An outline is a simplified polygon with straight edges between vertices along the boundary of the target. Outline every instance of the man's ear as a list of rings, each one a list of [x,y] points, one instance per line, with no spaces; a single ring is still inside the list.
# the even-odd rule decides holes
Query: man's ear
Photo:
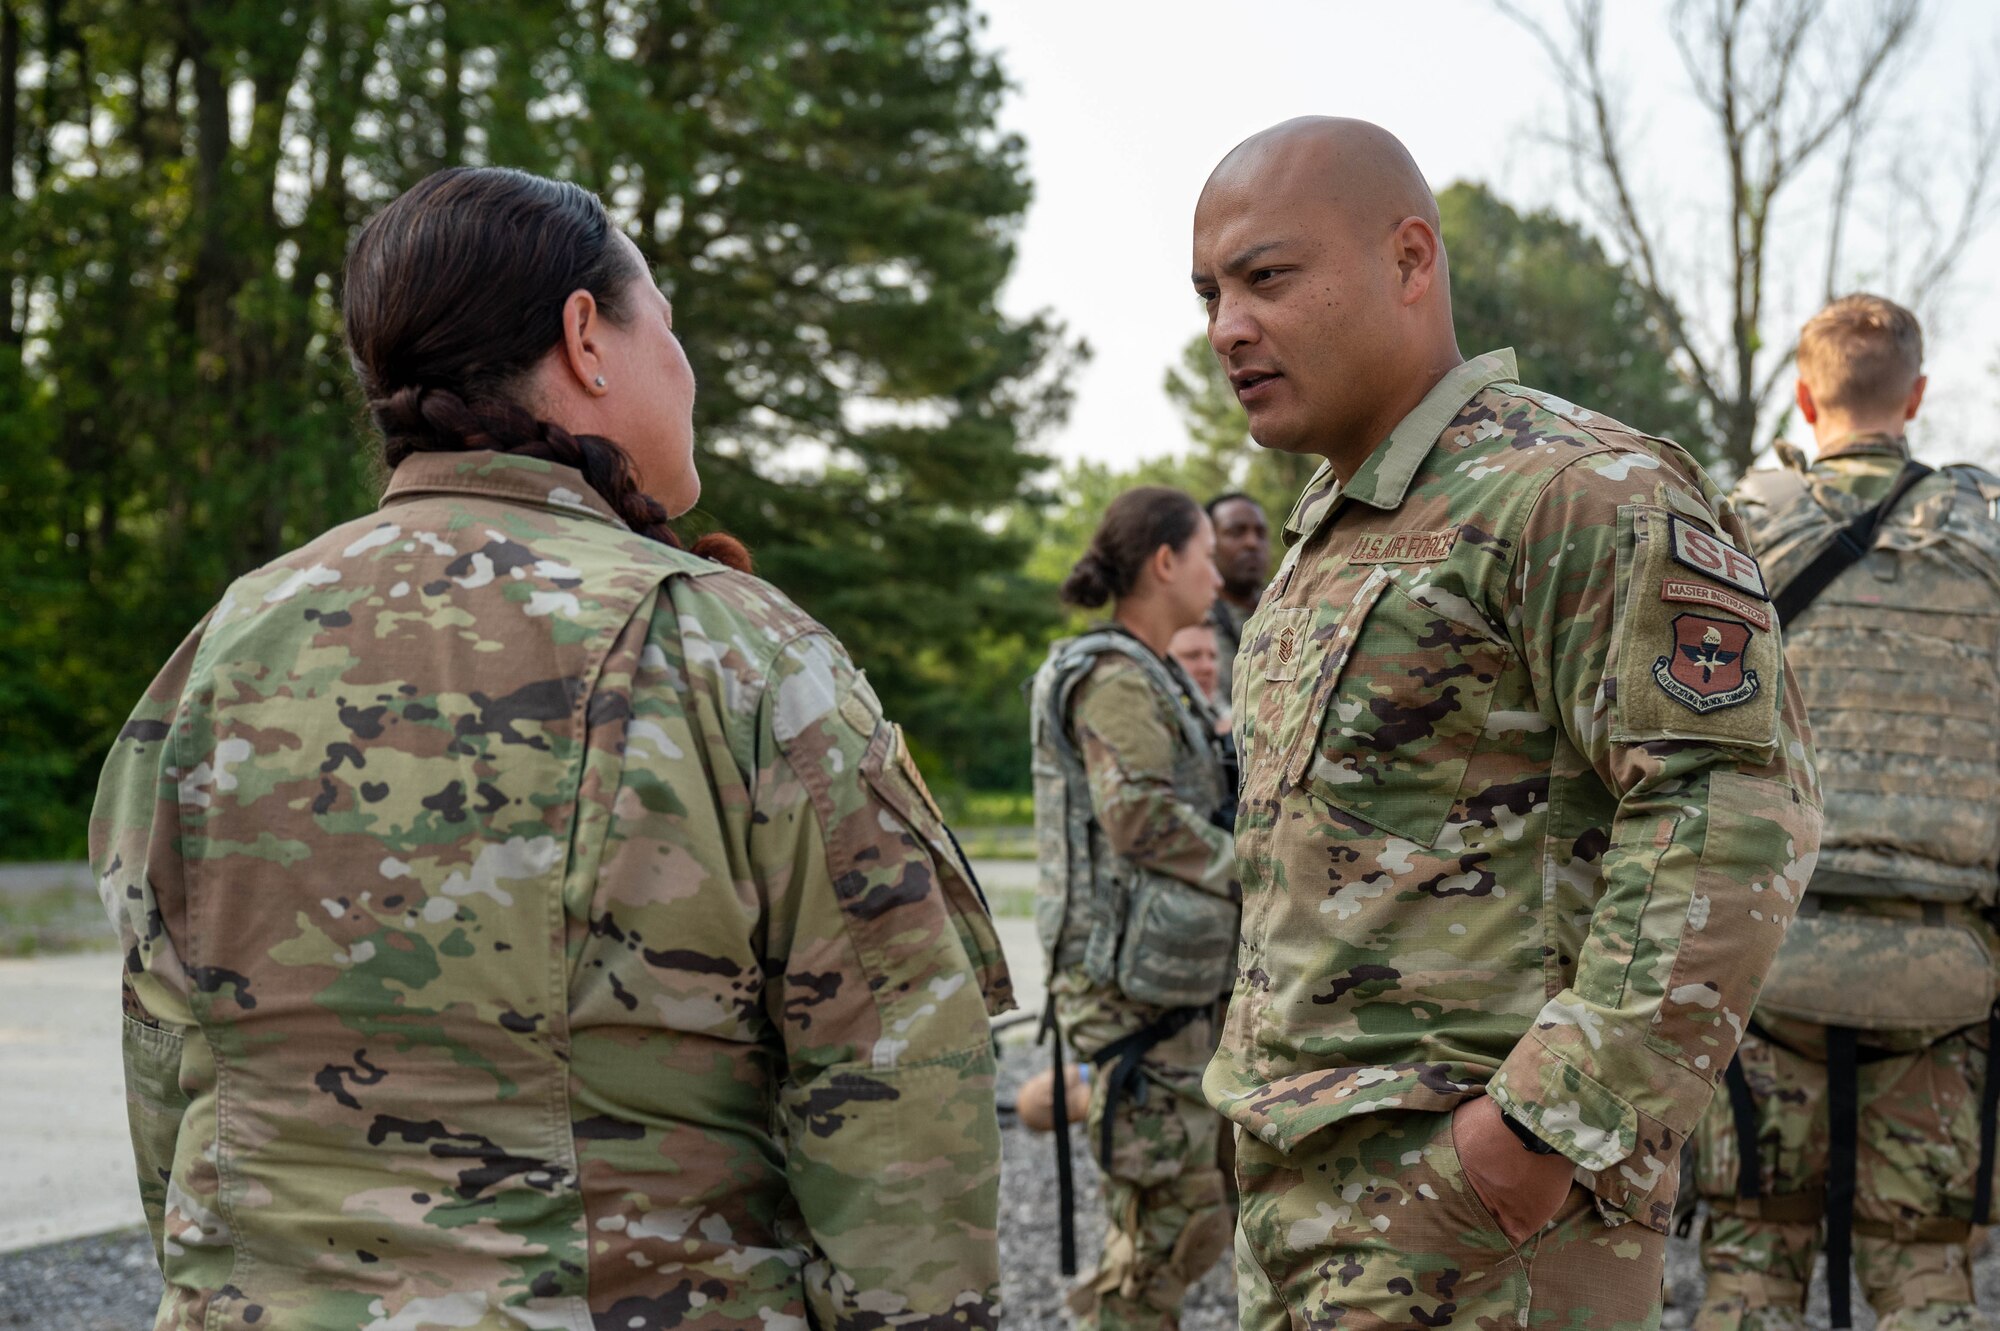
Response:
[[[1442,254],[1442,246],[1436,230],[1421,217],[1409,216],[1398,223],[1393,239],[1394,252],[1402,285],[1402,299],[1405,304],[1412,304],[1426,294],[1436,278]]]
[[[1803,378],[1798,378],[1795,387],[1795,399],[1801,415],[1809,427],[1815,424],[1819,413],[1809,387]]]
[[[1918,375],[1904,406],[1904,421],[1913,420],[1918,414],[1927,386],[1927,375]]]

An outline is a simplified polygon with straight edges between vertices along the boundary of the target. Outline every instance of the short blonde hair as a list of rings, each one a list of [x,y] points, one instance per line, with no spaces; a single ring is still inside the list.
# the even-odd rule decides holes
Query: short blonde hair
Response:
[[[1900,404],[1906,398],[1922,371],[1922,330],[1915,316],[1902,306],[1876,295],[1857,293],[1836,299],[1808,321],[1799,335],[1797,369],[1819,407],[1848,413],[1887,410]]]

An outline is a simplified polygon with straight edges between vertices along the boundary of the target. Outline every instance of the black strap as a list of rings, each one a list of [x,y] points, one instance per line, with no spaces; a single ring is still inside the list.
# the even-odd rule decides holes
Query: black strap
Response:
[[[1851,1296],[1852,1242],[1858,1149],[1858,1032],[1852,1027],[1830,1026],[1826,1028],[1828,1080],[1829,1146],[1826,1216],[1827,1240],[1826,1245],[1830,1322],[1835,1331],[1845,1331],[1852,1326]]]
[[[1141,1077],[1142,1060],[1147,1052],[1179,1032],[1209,1010],[1205,1007],[1190,1006],[1169,1010],[1154,1022],[1105,1046],[1091,1057],[1091,1063],[1101,1070],[1110,1065],[1102,1084],[1103,1108],[1100,1126],[1099,1164],[1107,1173],[1111,1166],[1114,1122],[1117,1110],[1127,1095],[1136,1093],[1143,1098],[1145,1084]]]
[[[1676,1200],[1673,1235],[1686,1240],[1693,1236],[1698,1213],[1697,1205],[1699,1188],[1696,1173],[1696,1138],[1690,1137],[1684,1140],[1678,1167],[1680,1179]]]
[[[1724,1083],[1729,1099],[1739,1155],[1737,1196],[1743,1199],[1757,1199],[1761,1194],[1760,1136],[1757,1106],[1738,1054],[1728,1065],[1724,1074]]]
[[[1987,1026],[1987,1058],[1982,1089],[1980,1115],[1980,1153],[1972,1220],[1973,1225],[1984,1226],[1990,1223],[1995,1163],[1996,1125],[2000,1125],[2000,1077],[1995,1070],[1996,1050],[2000,1050],[2000,1004],[1996,1004],[1989,1014]]]
[[[1756,1110],[1756,1093],[1750,1089],[1750,1077],[1744,1076],[1744,1062],[1739,1052],[1722,1071],[1722,1087],[1730,1099],[1730,1119],[1736,1128],[1736,1195],[1751,1202],[1764,1193],[1764,1162],[1758,1146],[1758,1114]],[[1852,1055],[1857,1068],[1903,1055],[1898,1049],[1864,1049],[1857,1038]],[[1749,1032],[1765,1042],[1807,1060],[1813,1055],[1773,1035],[1753,1016]],[[2000,1114],[2000,1077],[1987,1077],[1985,1100]],[[2000,1007],[1996,1007],[1989,1027],[2000,1022]],[[1983,1147],[1991,1151],[1987,1133],[1980,1138]],[[1986,1133],[1986,1119],[1982,1119],[1979,1130]]]
[[[1882,500],[1837,528],[1833,539],[1804,567],[1771,597],[1780,624],[1790,624],[1840,575],[1867,555],[1881,522],[1910,489],[1934,471],[1916,460],[1907,461]]]
[[[970,860],[949,824],[941,821],[942,826],[960,862],[960,866],[964,871],[966,878],[982,908],[990,917],[992,913],[990,905]]]
[[[1056,1020],[1054,999],[1052,995],[1046,1002],[1038,1041],[1045,1040],[1053,1033],[1052,1047],[1053,1093],[1053,1132],[1056,1154],[1058,1190],[1060,1272],[1067,1278],[1077,1274],[1075,1223],[1075,1191],[1069,1143],[1069,1113],[1062,1036]]]

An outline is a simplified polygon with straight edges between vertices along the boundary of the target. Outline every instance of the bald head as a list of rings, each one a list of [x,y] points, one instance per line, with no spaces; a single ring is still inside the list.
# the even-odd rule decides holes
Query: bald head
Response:
[[[1202,192],[1204,203],[1212,193],[1278,192],[1316,199],[1334,214],[1370,228],[1392,226],[1406,217],[1420,217],[1435,230],[1439,227],[1438,205],[1418,166],[1400,140],[1380,126],[1358,119],[1310,116],[1285,121],[1249,137],[1229,152],[1212,172]]]
[[[1210,341],[1250,419],[1252,437],[1267,447],[1324,455],[1347,475],[1460,357],[1451,319],[1448,273],[1436,202],[1420,170],[1400,141],[1379,126],[1353,119],[1310,117],[1282,122],[1243,141],[1210,173],[1195,211],[1193,282],[1208,311]]]

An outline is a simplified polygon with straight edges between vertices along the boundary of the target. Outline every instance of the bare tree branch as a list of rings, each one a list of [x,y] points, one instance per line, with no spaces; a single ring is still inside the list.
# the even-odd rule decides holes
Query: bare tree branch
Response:
[[[1956,217],[1943,240],[1932,245],[1908,283],[1912,303],[1922,304],[1928,300],[1957,264],[1970,240],[1995,219],[1995,167],[2000,158],[2000,113],[1993,112],[1983,97],[1976,94],[1971,109],[1971,160],[1969,175]]]
[[[1796,213],[1791,198],[1834,148],[1827,247],[1821,285],[1830,295],[1840,283],[1853,215],[1871,176],[1867,157],[1877,102],[1917,34],[1924,0],[1869,0],[1857,33],[1842,33],[1826,0],[1675,0],[1671,32],[1698,106],[1709,116],[1721,154],[1729,251],[1719,284],[1670,273],[1663,241],[1671,229],[1633,187],[1626,128],[1606,62],[1603,0],[1564,0],[1561,25],[1553,26],[1524,11],[1519,0],[1494,0],[1498,8],[1531,33],[1547,57],[1564,71],[1571,153],[1586,201],[1626,257],[1663,343],[1709,415],[1723,460],[1743,468],[1755,452],[1757,421],[1783,378],[1791,350],[1764,336],[1776,220]],[[1972,167],[1960,208],[1948,221],[1927,216],[1923,228],[1935,239],[1915,277],[1915,290],[1926,292],[1946,277],[1957,255],[1995,212],[2000,116],[1976,119]],[[1717,355],[1704,351],[1702,330],[1685,313],[1718,287],[1726,310],[1727,344]],[[1913,193],[1927,207],[1934,201],[1934,185]]]
[[[1868,121],[1858,115],[1850,124],[1839,162],[1831,201],[1830,228],[1822,286],[1822,299],[1830,302],[1836,295],[1847,219],[1852,206],[1860,148],[1866,136]]]
[[[1500,8],[1537,35],[1544,48],[1560,66],[1584,73],[1575,117],[1588,124],[1588,141],[1581,130],[1572,140],[1578,166],[1593,166],[1608,183],[1603,210],[1609,217],[1614,235],[1635,264],[1641,294],[1662,336],[1664,349],[1681,368],[1688,385],[1717,413],[1727,406],[1677,304],[1668,296],[1659,255],[1627,177],[1616,112],[1612,108],[1602,51],[1602,0],[1566,0],[1565,11],[1575,43],[1573,49],[1563,47],[1546,29],[1508,0],[1496,0]]]

